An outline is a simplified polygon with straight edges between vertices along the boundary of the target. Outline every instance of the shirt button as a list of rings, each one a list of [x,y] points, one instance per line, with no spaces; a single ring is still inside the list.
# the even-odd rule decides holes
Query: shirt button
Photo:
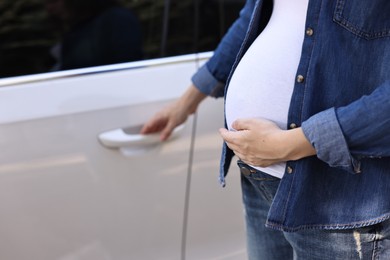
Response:
[[[304,80],[304,76],[300,75],[297,76],[297,81],[298,83],[302,83]]]
[[[292,174],[293,172],[293,168],[289,166],[287,168],[287,172],[288,174]]]
[[[291,123],[289,127],[291,128],[289,129],[293,129],[297,128],[297,125],[295,123]]]
[[[311,36],[312,36],[314,32],[312,28],[308,27],[306,30],[306,35]]]

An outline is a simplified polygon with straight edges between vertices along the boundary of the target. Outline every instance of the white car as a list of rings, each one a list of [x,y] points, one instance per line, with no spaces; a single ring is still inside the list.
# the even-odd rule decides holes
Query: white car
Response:
[[[218,129],[223,126],[223,101],[209,98],[200,107],[197,113],[184,124],[176,129],[173,138],[161,143],[156,135],[142,136],[137,133],[143,123],[162,107],[179,96],[189,86],[191,76],[201,64],[211,56],[210,52],[199,53],[80,69],[2,78],[0,82],[0,260],[72,260],[215,259],[246,259],[244,223],[239,182],[239,173],[233,166],[227,181],[227,188],[221,188],[217,181],[221,144]]]

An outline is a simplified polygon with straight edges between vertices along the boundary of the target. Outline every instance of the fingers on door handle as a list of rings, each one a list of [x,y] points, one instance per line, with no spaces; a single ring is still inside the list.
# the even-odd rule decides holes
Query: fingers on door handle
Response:
[[[149,146],[155,144],[161,143],[160,139],[160,135],[159,133],[143,135],[138,132],[134,134],[130,133],[122,128],[112,130],[99,134],[98,139],[102,145],[108,148],[118,148],[135,146],[139,147],[140,146]],[[183,124],[176,127],[173,131],[169,139],[170,140],[176,138],[180,135],[184,128],[184,124]]]

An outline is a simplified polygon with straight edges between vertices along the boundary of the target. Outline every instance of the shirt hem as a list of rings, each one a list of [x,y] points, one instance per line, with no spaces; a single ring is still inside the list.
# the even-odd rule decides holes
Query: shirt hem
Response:
[[[390,219],[390,212],[377,218],[362,221],[340,224],[315,224],[301,225],[294,227],[287,226],[277,222],[269,220],[267,220],[265,226],[269,228],[281,231],[288,232],[294,232],[302,230],[343,230],[360,228],[369,226],[377,224],[385,221]]]

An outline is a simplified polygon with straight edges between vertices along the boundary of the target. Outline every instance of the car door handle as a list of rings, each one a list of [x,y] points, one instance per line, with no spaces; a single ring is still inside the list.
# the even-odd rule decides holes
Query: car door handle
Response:
[[[98,135],[98,139],[102,145],[108,148],[113,148],[132,147],[149,146],[161,143],[160,138],[160,133],[142,135],[144,134],[138,134],[142,126],[137,127],[127,128],[121,128],[104,132]],[[184,128],[185,124],[183,124],[176,127],[169,138],[169,140],[176,138],[180,135]]]

